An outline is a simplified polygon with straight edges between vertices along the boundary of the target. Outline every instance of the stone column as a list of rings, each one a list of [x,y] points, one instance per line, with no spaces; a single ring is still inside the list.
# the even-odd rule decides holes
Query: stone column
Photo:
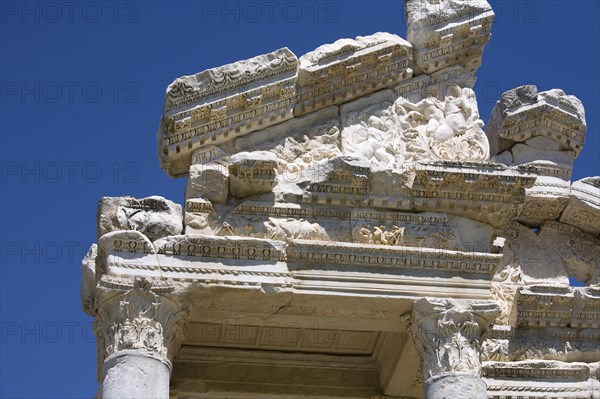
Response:
[[[103,365],[101,373],[103,399],[147,398],[158,399],[169,399],[169,383],[173,358],[178,350],[184,334],[183,327],[187,313],[177,301],[162,295],[158,295],[149,289],[135,288],[128,291],[105,293],[99,306],[96,322],[96,332],[98,340],[99,364]]]
[[[452,399],[456,398],[473,399],[487,399],[487,386],[480,376],[480,346],[484,335],[494,320],[500,313],[500,309],[495,301],[473,301],[424,298],[415,302],[413,310],[413,337],[418,350],[421,355],[423,365],[424,395],[425,399]]]

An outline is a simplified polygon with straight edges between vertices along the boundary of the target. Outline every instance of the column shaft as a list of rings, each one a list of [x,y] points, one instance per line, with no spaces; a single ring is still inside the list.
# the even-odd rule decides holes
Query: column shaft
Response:
[[[500,313],[500,308],[495,301],[473,301],[423,298],[414,304],[412,330],[415,343],[422,359],[425,399],[452,399],[456,398],[473,399],[487,399],[487,387],[480,375],[481,364],[479,359],[481,342],[486,332]]]
[[[424,385],[424,399],[454,399],[458,398],[467,399],[488,399],[487,387],[484,381],[475,374],[462,372],[448,372],[429,378]]]
[[[108,291],[105,294],[107,299],[100,302],[96,322],[96,331],[98,339],[99,362],[102,366],[100,377],[102,384],[102,399],[169,399],[169,385],[173,359],[177,352],[184,334],[185,319],[188,313],[176,299],[154,293],[148,285],[121,292]]]
[[[116,353],[110,356],[105,360],[103,370],[104,377],[102,395],[102,399],[169,399],[169,383],[171,368],[166,362],[141,351],[129,350],[124,350]]]

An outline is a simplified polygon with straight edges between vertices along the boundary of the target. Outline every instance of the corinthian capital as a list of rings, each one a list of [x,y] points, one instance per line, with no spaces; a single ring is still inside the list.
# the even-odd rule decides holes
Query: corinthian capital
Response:
[[[123,350],[136,350],[161,360],[169,364],[178,350],[184,335],[184,328],[186,316],[188,312],[177,300],[163,295],[159,295],[147,287],[136,287],[127,291],[122,291],[105,297],[99,305],[95,327],[98,341],[99,360],[103,360],[109,356]]]
[[[500,313],[500,309],[497,303],[493,301],[481,301],[477,302],[469,301],[424,298],[415,302],[413,309],[414,322],[412,326],[415,343],[423,361],[423,374],[425,380],[445,372],[467,372],[479,375],[481,364],[479,358],[479,352],[482,339],[494,320]]]

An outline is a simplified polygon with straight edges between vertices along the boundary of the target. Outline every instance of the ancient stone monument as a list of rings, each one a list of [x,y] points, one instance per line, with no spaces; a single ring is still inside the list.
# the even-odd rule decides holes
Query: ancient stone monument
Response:
[[[102,198],[98,208],[97,241],[83,261],[82,301],[85,311],[96,318],[99,396],[108,398],[600,398],[600,177],[571,182],[572,163],[582,148],[586,131],[584,108],[578,99],[557,89],[540,91],[534,86],[519,87],[502,94],[486,126],[480,119],[473,87],[495,14],[485,0],[406,0],[407,40],[388,33],[335,41],[298,58],[288,48],[177,79],[168,87],[158,135],[158,151],[163,170],[172,177],[188,177],[184,207],[163,198]],[[585,283],[582,287],[570,287],[569,276]]]

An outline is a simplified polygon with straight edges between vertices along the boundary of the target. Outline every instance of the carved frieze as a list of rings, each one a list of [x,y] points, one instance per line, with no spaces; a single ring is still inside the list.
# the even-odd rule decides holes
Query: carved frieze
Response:
[[[394,92],[398,97],[402,97],[412,103],[417,103],[423,99],[429,97],[444,98],[451,86],[458,86],[462,88],[472,88],[475,83],[475,77],[459,65],[453,65],[428,75],[417,75],[410,79],[404,80],[393,88]]]
[[[229,191],[234,197],[243,198],[251,195],[271,192],[276,183],[276,171],[278,167],[277,158],[272,152],[261,151],[250,152],[252,153],[241,152],[229,157]]]
[[[245,201],[225,217],[224,222],[228,227],[215,232],[219,235],[240,235],[250,237],[284,240],[295,239],[352,242],[359,244],[369,244],[453,250],[467,252],[477,252],[488,253],[495,250],[492,246],[492,228],[487,224],[460,217],[434,213],[385,212],[369,208],[355,208],[351,210],[336,209],[330,205],[301,205],[289,203],[275,204],[265,202]]]
[[[529,362],[486,362],[482,368],[482,373],[485,377],[494,378],[538,379],[587,380],[590,375],[590,369],[587,364],[577,363],[566,363],[551,361],[531,361]]]
[[[531,328],[554,327],[567,327],[583,329],[588,328],[600,329],[600,289],[596,287],[579,287],[573,288],[566,286],[544,285],[534,285],[520,287],[518,298],[518,326]]]
[[[462,252],[431,248],[399,247],[380,245],[366,245],[338,242],[324,242],[305,240],[292,240],[289,244],[287,252],[289,261],[294,261],[310,263],[318,263],[328,265],[355,265],[359,267],[382,267],[402,269],[412,269],[427,270],[438,272],[471,273],[488,275],[492,273],[501,261],[502,255],[493,254]]]
[[[503,251],[505,256],[499,272],[494,279],[497,283],[510,284],[544,284],[569,285],[568,273],[563,260],[556,250],[559,243],[548,239],[538,231],[517,222],[512,222],[498,228],[498,235],[504,239],[505,243]]]
[[[195,75],[179,78],[169,86],[165,99],[165,112],[162,118],[158,135],[160,160],[162,168],[171,176],[178,176],[186,174],[190,165],[192,152],[201,147],[226,143],[240,136],[292,118],[295,100],[298,60],[290,50],[285,48],[246,60],[201,72]]]
[[[517,143],[525,143],[518,150],[518,158],[515,163],[522,163],[537,159],[550,160],[556,163],[571,164],[575,156],[579,154],[583,146],[586,132],[585,112],[580,100],[574,96],[565,94],[562,90],[556,89],[538,93],[536,86],[529,85],[519,87],[504,93],[498,101],[487,124],[486,133],[490,142],[491,155],[499,154],[506,150],[510,149]],[[541,151],[536,144],[527,140],[542,136],[561,145],[554,148],[546,144]],[[533,159],[526,155],[535,154]],[[564,152],[574,151],[572,155]]]
[[[352,237],[354,242],[358,243],[425,248],[435,248],[470,252],[492,252],[492,229],[489,225],[464,218],[435,213],[417,213],[384,212],[371,209],[353,209],[352,214]]]
[[[205,236],[192,236],[173,236],[162,239],[155,242],[156,252],[161,255],[183,256],[190,257],[224,259],[235,259],[256,260],[274,262],[280,261],[285,259],[285,247],[283,242],[271,240],[264,240],[242,237],[231,238],[227,237]]]
[[[315,163],[312,167],[308,169],[306,175],[309,179],[298,182],[298,186],[304,189],[303,201],[306,203],[321,204],[327,204],[351,206],[366,206],[368,203],[370,164],[360,159],[349,156],[345,156]]]
[[[508,326],[495,326],[489,337],[482,344],[481,361],[517,361],[534,360],[583,361],[588,362],[595,361],[600,355],[600,331],[596,329],[583,329],[571,327],[564,327],[560,328],[554,327],[549,328],[519,329],[511,328],[500,330],[500,327]]]
[[[407,0],[406,4],[407,26],[407,39],[415,48],[415,61],[420,72],[431,73],[448,66],[457,64],[462,66],[474,75],[481,63],[483,50],[490,37],[490,31],[494,16],[491,6],[485,1],[457,0],[428,1],[414,0]]]
[[[96,279],[100,279],[105,274],[118,276],[123,275],[131,275],[133,274],[144,277],[155,276],[159,271],[159,264],[154,245],[149,239],[140,232],[129,230],[108,233],[102,236],[98,241],[98,254],[95,259]]]
[[[168,87],[165,99],[165,109],[169,110],[190,104],[194,104],[200,100],[217,96],[223,93],[228,93],[235,89],[254,84],[261,85],[265,81],[273,77],[277,78],[288,75],[293,76],[297,69],[297,60],[293,53],[285,47],[274,52],[262,55],[246,60],[207,70],[192,76],[181,77],[176,80]]]
[[[573,289],[568,286],[550,285],[532,285],[521,287],[518,292],[517,301],[518,312],[517,315],[517,326],[522,327],[536,328],[549,327],[565,327],[569,325],[571,320],[571,313],[574,298]]]
[[[323,45],[315,50],[300,57],[299,62],[298,84],[296,102],[294,112],[296,116],[312,112],[333,104],[337,105],[394,85],[401,81],[412,77],[412,46],[408,42],[396,35],[380,32],[369,36],[359,37],[355,39],[341,39],[332,44]]]
[[[272,204],[264,202],[247,201],[241,204],[225,217],[225,223],[230,227],[232,234],[236,234],[251,237],[274,239],[278,240],[301,239],[328,241],[333,240],[350,241],[350,212],[326,207],[317,207],[287,203],[283,204]],[[227,232],[223,229],[220,235]]]
[[[415,164],[415,178],[412,187],[413,209],[419,211],[429,211],[433,210],[457,214],[474,219],[479,220],[498,226],[515,218],[524,200],[524,189],[532,186],[535,181],[535,170],[528,167],[509,168],[499,164],[484,163],[450,162],[431,162]]]
[[[600,287],[596,286],[594,287],[590,287],[580,288],[576,289],[573,308],[571,316],[571,327],[576,328],[587,328],[600,329]]]

